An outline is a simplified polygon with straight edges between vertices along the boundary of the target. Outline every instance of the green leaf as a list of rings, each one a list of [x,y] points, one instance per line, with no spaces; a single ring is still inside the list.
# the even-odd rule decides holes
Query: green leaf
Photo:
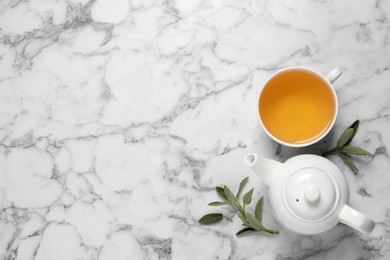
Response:
[[[369,152],[364,149],[354,146],[345,146],[342,148],[342,152],[349,154],[359,155],[372,156],[370,157],[374,156]]]
[[[249,223],[250,227],[252,227],[252,228],[260,231],[261,229],[262,231],[262,226],[260,221],[253,216],[252,214],[247,212],[246,214],[248,223]]]
[[[261,197],[257,203],[256,205],[255,212],[255,216],[261,223],[262,219],[262,212],[264,201],[264,197]]]
[[[239,236],[243,236],[253,233],[257,232],[259,231],[252,228],[248,227],[246,228],[245,228],[241,230],[236,233],[236,236],[241,237]]]
[[[250,177],[245,177],[247,178],[244,178],[241,182],[239,186],[239,188],[236,195],[236,198],[238,198],[242,191],[248,181],[248,178]]]
[[[246,193],[243,197],[243,203],[248,205],[249,204],[250,204],[252,200],[252,197],[254,189],[253,187],[251,190]]]
[[[225,202],[215,201],[208,204],[210,206],[220,206],[228,204]]]
[[[227,201],[229,201],[231,203],[235,203],[236,199],[236,198],[229,188],[225,185],[224,188],[224,193],[226,197]]]
[[[250,226],[249,227],[253,228],[260,231],[263,231],[270,234],[279,234],[279,231],[275,230],[272,230],[264,227],[261,222],[250,213],[247,213],[247,219]]]
[[[348,128],[353,129],[353,133],[350,139],[345,145],[348,145],[352,140],[356,134],[358,130],[360,122],[361,121],[357,120]]]
[[[225,200],[227,200],[224,190],[222,187],[216,187],[216,191],[218,194],[219,195]]]
[[[223,219],[223,215],[220,213],[212,213],[204,216],[200,219],[199,218],[199,223],[203,225],[208,225],[215,224],[219,222]]]
[[[342,134],[337,142],[337,147],[340,148],[344,146],[345,144],[351,140],[354,130],[351,128],[349,128],[345,130]]]
[[[351,158],[342,153],[338,153],[338,154],[343,161],[352,169],[355,174],[358,173],[358,169],[357,167]]]

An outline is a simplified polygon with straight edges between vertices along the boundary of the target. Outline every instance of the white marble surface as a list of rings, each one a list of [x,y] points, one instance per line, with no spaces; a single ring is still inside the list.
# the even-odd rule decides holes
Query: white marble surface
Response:
[[[243,259],[390,259],[390,164],[388,148],[390,141],[390,1],[348,1],[280,1],[180,0],[174,1],[130,0],[36,0],[32,1],[6,0],[0,2],[0,259]],[[355,176],[338,158],[331,158],[345,173],[351,188],[351,204],[379,222],[372,235],[368,237],[340,224],[325,234],[314,236],[299,236],[283,231],[277,236],[256,235],[238,239],[235,234],[240,225],[239,220],[210,227],[199,226],[196,221],[204,214],[214,210],[206,205],[217,198],[213,188],[224,183],[236,188],[240,179],[248,175],[257,199],[266,192],[263,184],[242,165],[242,155],[249,150],[282,161],[295,154],[305,152],[319,153],[332,146],[340,132],[356,119],[361,119],[361,128],[353,143],[377,153],[372,160],[358,160],[359,175]],[[277,69],[295,65],[308,66],[325,74],[338,65],[345,71],[335,85],[340,103],[339,116],[333,132],[320,145],[304,150],[293,150],[278,146],[264,135],[257,120],[256,106],[260,85]],[[264,220],[269,226],[279,228],[266,208]]]

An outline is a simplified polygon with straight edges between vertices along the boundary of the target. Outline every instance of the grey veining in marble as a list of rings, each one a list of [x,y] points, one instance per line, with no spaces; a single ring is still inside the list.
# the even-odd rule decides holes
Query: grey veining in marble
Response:
[[[59,259],[289,259],[390,259],[390,162],[388,148],[390,141],[390,1],[342,1],[184,0],[169,1],[151,0],[34,0],[28,1],[6,0],[0,2],[0,258],[24,260]],[[243,155],[250,150],[282,162],[294,154],[306,152],[318,154],[334,145],[341,132],[356,119],[361,119],[361,127],[353,143],[375,153],[373,159],[357,158],[359,173],[356,177],[337,157],[330,157],[345,173],[351,189],[351,204],[378,222],[374,232],[368,237],[341,224],[320,236],[300,236],[281,230],[281,235],[271,236],[261,234],[240,238],[234,235],[240,228],[239,218],[213,226],[200,226],[197,221],[201,216],[214,210],[206,204],[218,198],[213,189],[217,185],[226,184],[235,188],[243,177],[250,176],[250,185],[255,187],[255,199],[266,194],[265,186],[243,164]],[[287,149],[272,142],[260,128],[256,107],[261,84],[278,69],[296,65],[309,67],[325,74],[338,65],[345,72],[335,85],[339,101],[339,115],[333,131],[318,145],[305,149]],[[263,221],[270,227],[279,228],[266,207]]]

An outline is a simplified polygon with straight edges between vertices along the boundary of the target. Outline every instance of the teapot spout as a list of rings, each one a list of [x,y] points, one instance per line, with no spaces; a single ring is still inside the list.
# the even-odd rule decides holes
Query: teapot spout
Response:
[[[279,170],[283,164],[279,162],[273,160],[260,157],[254,153],[250,153],[245,156],[245,163],[257,174],[268,188],[271,184],[276,175],[278,174]]]

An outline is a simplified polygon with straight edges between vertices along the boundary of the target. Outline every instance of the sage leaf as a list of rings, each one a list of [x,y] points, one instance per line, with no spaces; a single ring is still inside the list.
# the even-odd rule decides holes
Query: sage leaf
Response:
[[[349,128],[345,130],[342,134],[337,142],[337,147],[340,148],[342,147],[348,142],[352,139],[352,137],[354,130],[351,128]]]
[[[259,231],[263,231],[270,234],[279,234],[279,231],[275,230],[272,230],[267,228],[262,225],[260,221],[251,214],[249,213],[247,213],[247,219],[251,227]]]
[[[359,173],[358,172],[358,168],[357,167],[351,158],[342,153],[340,153],[338,154],[343,161],[352,169],[355,174]]]
[[[249,204],[250,204],[252,200],[252,197],[254,189],[253,187],[251,190],[246,193],[243,197],[243,203],[248,205]]]
[[[243,236],[253,233],[258,232],[258,231],[252,228],[248,227],[246,228],[245,228],[241,230],[236,233],[236,236],[241,237],[239,236]]]
[[[261,223],[262,219],[262,212],[264,201],[264,197],[261,197],[257,203],[256,205],[255,212],[255,216]]]
[[[231,203],[235,203],[236,199],[236,198],[229,188],[225,185],[224,188],[224,193],[226,197],[227,201],[229,201]]]
[[[354,146],[344,146],[341,151],[348,154],[361,155],[370,156],[372,157],[373,155],[369,152],[364,149]]]
[[[249,223],[250,227],[251,227],[259,231],[263,228],[259,220],[254,216],[250,213],[247,212],[246,214],[248,223]]]
[[[227,198],[225,194],[224,189],[221,187],[216,187],[216,191],[218,194],[219,195],[225,200],[227,200]]]
[[[215,201],[208,204],[210,206],[220,206],[228,204],[225,202]]]
[[[203,225],[208,225],[215,224],[219,222],[223,219],[223,215],[220,213],[213,213],[205,215],[200,219],[199,218],[199,223]]]
[[[239,186],[239,188],[236,195],[237,199],[239,197],[243,189],[248,181],[248,178],[250,177],[245,177],[247,178],[244,178],[241,182]]]
[[[361,121],[357,120],[348,128],[353,129],[353,133],[350,139],[347,143],[344,144],[347,145],[352,141],[352,140],[356,134],[358,130],[360,122]]]

